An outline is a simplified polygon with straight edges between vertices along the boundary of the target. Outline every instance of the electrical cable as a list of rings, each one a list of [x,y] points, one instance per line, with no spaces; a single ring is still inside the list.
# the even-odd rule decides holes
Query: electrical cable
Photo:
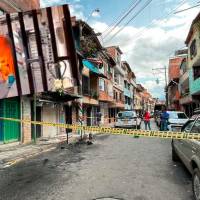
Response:
[[[141,0],[137,0],[134,6],[130,8],[127,12],[115,25],[116,26],[114,26],[109,30],[111,31],[107,31],[109,32],[103,37],[104,39],[109,36],[112,31],[127,17],[138,5],[143,1]]]
[[[155,22],[154,23],[155,20],[153,20],[149,25],[145,27],[141,30],[136,33],[133,37],[135,40],[139,38],[143,35],[145,35],[143,34],[147,32],[145,31],[144,30],[154,24]],[[184,1],[181,1],[179,5],[169,13],[166,15],[162,17],[163,18],[164,17],[165,18],[172,14],[174,14],[174,12],[184,4],[187,0],[182,0]],[[161,19],[162,18],[160,17],[156,19],[157,20]]]
[[[110,39],[111,40],[119,34],[126,26],[140,14],[153,0],[149,0],[147,1],[146,1],[145,5],[130,19],[126,22],[126,24],[115,33]]]
[[[108,27],[101,33],[104,34],[105,33],[113,27],[119,20],[119,19],[123,17],[129,8],[133,6],[135,2],[135,0],[134,0],[130,3],[132,4],[129,4],[129,6],[121,12],[121,13]]]
[[[198,4],[196,5],[191,7],[178,11],[173,14],[175,14],[189,10],[197,7],[200,6],[200,4]]]

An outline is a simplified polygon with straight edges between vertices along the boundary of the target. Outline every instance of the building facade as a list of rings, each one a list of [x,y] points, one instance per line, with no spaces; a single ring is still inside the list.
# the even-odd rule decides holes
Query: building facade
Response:
[[[189,80],[189,85],[190,93],[194,101],[195,105],[193,106],[198,107],[199,107],[200,101],[200,36],[199,38],[200,32],[200,13],[199,13],[192,23],[187,37],[185,42],[188,48],[188,60]]]
[[[179,101],[181,97],[180,91],[179,88],[180,70],[180,66],[182,62],[187,56],[187,50],[179,53],[175,53],[175,56],[169,59],[168,75],[168,79],[169,81],[167,89],[168,91],[168,109],[171,110],[180,110],[181,108]]]
[[[77,61],[77,57],[74,46],[69,9],[67,5],[43,9],[38,12],[35,10],[23,13],[22,12],[16,13],[16,18],[13,20],[9,14],[0,16],[6,20],[1,24],[0,29],[1,36],[0,39],[1,45],[5,46],[6,51],[1,53],[0,63],[1,61],[0,82],[1,91],[0,96],[0,116],[14,118],[29,120],[46,121],[56,123],[65,123],[71,114],[66,112],[65,105],[69,101],[78,97],[79,73]],[[52,138],[62,134],[66,134],[64,130],[59,128],[32,126],[29,124],[18,124],[14,122],[9,122],[1,121],[0,126],[0,137],[2,142],[20,141],[27,144],[37,137]],[[31,9],[29,6],[37,5],[34,0],[34,4],[27,4],[27,9]],[[64,17],[66,24],[63,24],[62,20]],[[5,6],[5,12],[10,11]],[[11,6],[10,1],[8,6]]]

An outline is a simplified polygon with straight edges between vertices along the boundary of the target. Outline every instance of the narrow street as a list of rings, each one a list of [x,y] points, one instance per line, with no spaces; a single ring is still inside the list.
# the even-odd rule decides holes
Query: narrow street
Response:
[[[0,171],[0,198],[3,200],[17,200],[21,199],[28,200],[34,200],[38,199],[45,200],[90,200],[105,197],[110,197],[128,200],[159,200],[163,199],[172,200],[188,200],[192,199],[191,182],[191,177],[181,163],[175,163],[171,161],[171,148],[169,140],[142,138],[134,138],[130,136],[117,136],[101,135],[96,137],[94,144],[89,146],[82,144],[63,146],[52,152],[46,153],[33,159],[28,160],[15,166]]]

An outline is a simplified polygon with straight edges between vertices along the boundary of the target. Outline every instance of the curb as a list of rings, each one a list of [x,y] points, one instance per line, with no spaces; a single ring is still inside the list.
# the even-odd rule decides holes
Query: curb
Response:
[[[37,156],[42,154],[43,153],[49,152],[55,150],[57,147],[57,145],[61,145],[67,141],[68,140],[64,140],[57,143],[53,144],[50,145],[49,143],[49,147],[47,147],[41,150],[31,154],[23,156],[23,157],[18,158],[7,161],[1,165],[3,165],[4,166],[0,167],[0,169],[5,169],[15,165],[26,160]],[[76,138],[71,138],[70,141],[71,139],[70,143],[74,143],[72,142],[76,141]]]
[[[51,151],[56,149],[58,147],[52,147],[50,148],[49,148],[42,150],[41,151],[30,154],[23,157],[18,158],[13,160],[10,160],[4,163],[2,169],[8,168],[19,163],[31,158],[32,158],[43,153]]]

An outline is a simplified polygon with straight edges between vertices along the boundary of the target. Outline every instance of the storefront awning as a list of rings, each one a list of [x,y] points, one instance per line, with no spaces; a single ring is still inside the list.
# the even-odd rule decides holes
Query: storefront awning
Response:
[[[90,72],[94,73],[99,76],[105,78],[107,77],[99,71],[99,69],[95,64],[88,60],[85,59],[82,61],[84,66],[88,68],[90,71]]]

